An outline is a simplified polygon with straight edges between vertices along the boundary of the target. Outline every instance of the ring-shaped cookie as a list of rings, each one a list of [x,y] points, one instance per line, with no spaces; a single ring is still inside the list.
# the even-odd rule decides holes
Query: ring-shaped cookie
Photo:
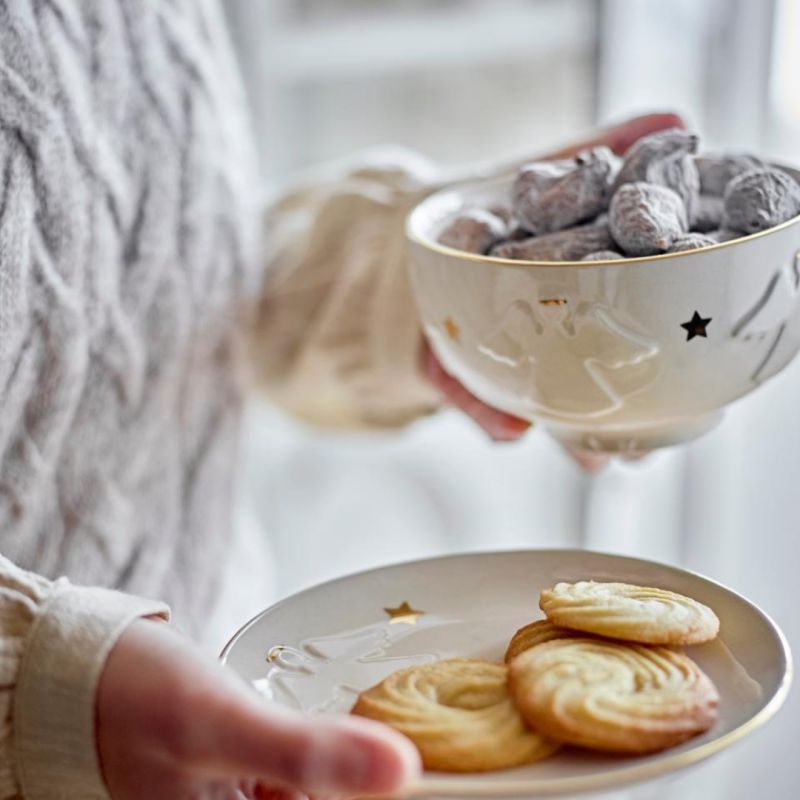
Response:
[[[716,719],[718,694],[712,682],[693,661],[683,654],[666,648],[611,642],[592,637],[554,640],[531,648],[512,660],[509,666],[509,689],[522,716],[540,732],[561,742],[605,751],[625,753],[647,753],[670,747],[710,728]]]
[[[563,628],[546,619],[532,622],[516,631],[509,643],[504,658],[506,664],[526,650],[549,641],[566,638],[573,638],[577,635],[576,631]]]
[[[576,583],[559,583],[551,589],[542,591],[540,595],[540,607],[551,622],[564,627],[617,639],[649,644],[672,645],[685,645],[701,643],[715,638],[719,630],[719,620],[712,610],[698,601],[667,590],[616,582],[581,581]]]
[[[390,675],[384,681],[361,694],[351,713],[386,723],[407,736],[418,748],[426,769],[456,772],[478,772],[515,767],[542,759],[554,752],[559,746],[529,728],[514,705],[507,689],[507,669],[504,665],[472,659],[451,659],[404,669]]]

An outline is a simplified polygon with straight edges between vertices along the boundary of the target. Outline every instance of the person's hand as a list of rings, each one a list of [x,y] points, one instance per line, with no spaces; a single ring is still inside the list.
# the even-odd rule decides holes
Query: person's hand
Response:
[[[575,155],[582,150],[603,145],[607,146],[618,155],[622,155],[639,139],[652,133],[670,128],[686,128],[685,122],[679,115],[669,112],[664,113],[655,113],[638,116],[605,129],[589,139],[569,145],[562,149],[539,157],[539,160],[550,159],[568,158]]]
[[[495,442],[509,442],[519,440],[531,427],[530,423],[489,406],[476,397],[457,380],[446,372],[430,348],[425,343],[423,351],[423,367],[428,378],[439,390],[450,405],[459,409],[471,417]],[[565,446],[566,450],[583,469],[589,472],[595,472],[605,467],[610,459],[607,455]]]
[[[225,800],[244,797],[254,800],[303,800],[307,797],[359,796],[403,792],[420,773],[418,752],[407,739],[389,728],[368,720],[346,716],[308,719],[267,704],[222,666],[206,659],[165,623],[141,619],[130,626],[117,642],[105,666],[98,689],[96,709],[98,753],[106,785],[113,800]]]
[[[513,441],[522,437],[530,427],[529,423],[488,406],[473,395],[454,378],[447,373],[426,344],[423,356],[424,370],[429,379],[439,390],[447,402],[465,412],[496,441]],[[542,159],[567,158],[586,148],[605,145],[618,154],[622,154],[639,138],[659,130],[675,127],[685,127],[683,120],[672,112],[641,116],[603,131],[595,137],[541,157]],[[609,455],[567,447],[566,449],[582,468],[588,471],[597,471],[606,466],[609,460]],[[640,458],[643,454],[627,455],[628,461]]]

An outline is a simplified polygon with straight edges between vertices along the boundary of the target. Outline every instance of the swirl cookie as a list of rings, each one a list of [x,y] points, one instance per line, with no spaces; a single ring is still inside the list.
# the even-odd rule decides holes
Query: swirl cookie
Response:
[[[719,630],[719,620],[710,608],[690,598],[666,590],[623,583],[582,581],[575,583],[559,583],[551,589],[540,592],[540,606],[549,620],[557,625],[604,636],[647,644],[678,645],[698,644],[715,638]]]
[[[573,638],[577,635],[575,631],[560,627],[547,620],[538,620],[519,629],[510,640],[504,658],[505,663],[510,663],[512,659],[526,650],[549,641],[566,638]]]
[[[509,687],[518,709],[526,720],[544,734],[565,743],[606,751],[624,753],[647,753],[673,746],[710,728],[716,720],[717,692],[711,681],[690,658],[666,648],[621,644],[584,636],[547,642],[525,651],[509,664]]]
[[[559,746],[528,728],[513,703],[506,685],[507,669],[504,665],[470,659],[451,659],[400,670],[359,696],[352,713],[386,723],[411,739],[420,752],[424,766],[429,769],[456,772],[485,771],[515,767],[545,758]]]

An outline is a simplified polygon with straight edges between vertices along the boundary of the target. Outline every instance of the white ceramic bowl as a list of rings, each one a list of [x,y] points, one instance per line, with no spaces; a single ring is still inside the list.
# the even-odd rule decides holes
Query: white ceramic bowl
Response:
[[[426,334],[442,365],[482,401],[524,419],[541,421],[558,439],[590,449],[617,452],[646,450],[695,438],[717,424],[724,406],[752,390],[787,365],[800,348],[800,217],[761,233],[689,252],[606,262],[526,262],[469,254],[437,243],[442,226],[462,208],[507,203],[512,177],[461,185],[430,196],[413,210],[406,225],[412,251],[411,275]]]

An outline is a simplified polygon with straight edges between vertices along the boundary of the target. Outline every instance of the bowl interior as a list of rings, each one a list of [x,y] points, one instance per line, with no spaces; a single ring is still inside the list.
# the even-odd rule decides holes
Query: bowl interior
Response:
[[[444,226],[459,212],[476,207],[488,209],[497,206],[510,207],[511,189],[515,175],[509,173],[498,176],[465,182],[436,192],[417,205],[409,215],[406,225],[407,236],[413,241],[435,250],[449,253],[468,260],[479,260],[487,263],[553,266],[554,263],[560,266],[585,267],[590,264],[619,264],[619,260],[590,262],[549,262],[504,259],[467,253],[440,244],[438,240]],[[659,255],[624,259],[624,263],[636,263],[645,264],[668,258],[680,258],[687,254],[718,247],[734,247],[741,242],[771,232],[765,231],[718,244],[686,253]],[[800,170],[773,162],[772,166],[789,174],[800,184]],[[799,216],[776,227],[782,227],[800,222]],[[698,163],[704,160],[699,156]]]

